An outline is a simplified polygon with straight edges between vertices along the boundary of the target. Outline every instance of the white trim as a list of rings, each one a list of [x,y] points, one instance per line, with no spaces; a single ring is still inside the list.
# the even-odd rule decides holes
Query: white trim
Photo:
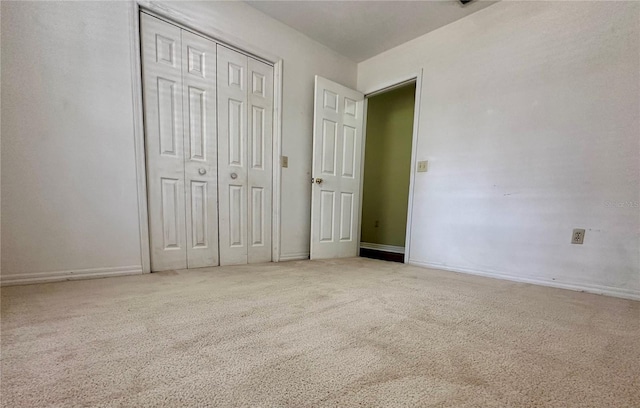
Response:
[[[363,133],[363,144],[361,166],[361,178],[359,218],[358,229],[358,244],[362,248],[361,235],[361,224],[362,216],[364,175],[366,139],[367,110],[369,97],[409,84],[415,80],[415,95],[414,118],[411,151],[411,166],[408,198],[407,219],[405,237],[405,247],[403,248],[404,258],[404,263],[409,263],[409,256],[412,221],[413,203],[415,184],[415,171],[417,160],[417,151],[421,97],[423,73],[422,67],[418,72],[398,77],[395,81],[386,82],[374,87],[365,93],[365,98],[363,118],[364,122]]]
[[[404,263],[408,263],[410,258],[411,230],[412,232],[414,194],[415,188],[415,179],[417,162],[417,158],[419,134],[419,128],[422,87],[423,73],[423,69],[420,69],[416,75],[415,92],[415,100],[413,130],[412,141],[410,181],[409,186],[406,232],[405,241]]]
[[[151,271],[150,260],[150,244],[148,220],[147,187],[146,189],[146,160],[143,117],[143,105],[140,43],[139,24],[139,8],[137,2],[131,2],[130,12],[131,26],[130,24],[131,47],[130,47],[132,66],[132,83],[133,117],[134,148],[136,175],[137,198],[138,210],[141,263],[143,273],[148,273]]]
[[[272,199],[272,262],[279,262],[281,258],[280,254],[281,242],[281,205],[282,155],[282,131],[283,113],[282,109],[283,103],[283,60],[280,60],[274,64],[274,98],[273,105],[274,109],[273,114],[273,154]]]
[[[434,269],[480,276],[517,282],[557,288],[603,295],[632,300],[640,300],[640,290],[624,289],[607,286],[557,281],[553,281],[532,277],[521,277],[495,271],[484,271],[468,268],[458,267],[422,261],[410,260],[408,263],[412,265]]]
[[[410,73],[403,75],[399,75],[394,79],[386,81],[383,81],[375,85],[370,86],[368,89],[360,91],[365,94],[365,97],[374,96],[378,93],[384,92],[388,90],[391,90],[396,87],[406,84],[411,81],[421,79],[422,75],[422,68],[418,72],[414,71]]]
[[[365,95],[368,98],[375,96],[398,89],[416,82],[416,78],[414,77],[400,83],[396,83],[387,87],[380,89]]]
[[[309,252],[304,252],[302,253],[286,254],[282,254],[279,259],[280,262],[286,261],[301,260],[307,260],[311,257]]]
[[[281,224],[281,167],[283,107],[283,70],[284,60],[278,56],[257,48],[209,26],[205,29],[199,29],[200,23],[194,21],[182,13],[165,5],[143,0],[133,0],[131,10],[132,19],[131,35],[132,75],[134,118],[134,138],[137,181],[139,222],[142,268],[143,272],[150,272],[150,248],[146,178],[146,162],[144,125],[143,118],[142,73],[140,52],[141,48],[139,29],[140,12],[144,12],[164,20],[249,56],[274,66],[273,148],[272,213],[272,262],[278,262],[281,258],[280,254]]]
[[[359,247],[362,249],[367,249],[380,251],[393,253],[404,254],[405,252],[405,247],[401,246],[396,246],[380,244],[373,243],[361,242]]]
[[[199,19],[195,19],[168,4],[149,0],[134,0],[140,9],[146,13],[164,20],[194,33],[208,38],[218,43],[241,53],[260,60],[271,65],[283,59],[267,50],[261,49],[229,33],[220,30],[210,23],[210,19],[203,18]]]
[[[365,154],[366,147],[367,125],[368,97],[364,94],[363,109],[363,121],[362,140],[361,157],[360,164],[361,162],[360,177],[359,196],[360,198],[359,203],[357,229],[357,238],[358,248],[360,248],[362,244],[361,240],[362,234],[362,221],[364,197],[364,186]],[[359,257],[359,252],[355,255]]]
[[[128,275],[139,275],[144,273],[142,265],[136,265],[132,266],[96,268],[75,270],[42,272],[38,273],[13,274],[0,276],[0,286],[7,286],[42,283],[85,279],[110,277]]]

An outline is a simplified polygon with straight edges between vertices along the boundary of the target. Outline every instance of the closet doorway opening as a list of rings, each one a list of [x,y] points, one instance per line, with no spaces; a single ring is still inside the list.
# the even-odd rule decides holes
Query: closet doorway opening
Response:
[[[414,141],[414,128],[416,101],[416,80],[412,79],[366,96],[366,137],[364,149],[361,225],[359,256],[398,262],[405,262],[406,249],[408,245],[408,221],[410,209],[410,189],[412,173],[412,152]]]

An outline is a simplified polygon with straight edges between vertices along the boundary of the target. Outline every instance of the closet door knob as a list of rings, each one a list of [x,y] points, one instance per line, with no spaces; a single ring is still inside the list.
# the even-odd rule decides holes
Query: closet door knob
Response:
[[[236,173],[231,173],[230,177],[235,180],[238,176],[237,175]]]
[[[207,171],[206,170],[205,168],[200,168],[198,171],[199,174],[201,175],[205,175]]]

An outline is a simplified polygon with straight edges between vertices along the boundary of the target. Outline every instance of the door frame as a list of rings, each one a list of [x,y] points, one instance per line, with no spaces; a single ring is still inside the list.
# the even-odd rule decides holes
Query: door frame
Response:
[[[410,180],[408,197],[407,220],[405,239],[404,263],[409,263],[410,257],[410,247],[414,198],[415,182],[417,160],[419,123],[422,88],[423,71],[421,68],[419,71],[395,78],[394,80],[383,82],[363,92],[365,97],[364,104],[364,110],[363,143],[361,163],[360,200],[358,231],[358,252],[360,249],[361,240],[363,195],[366,138],[367,126],[367,121],[368,99],[373,96],[401,87],[415,81],[415,88],[414,119],[412,135]]]
[[[133,0],[129,9],[130,27],[130,46],[132,85],[134,146],[140,247],[142,273],[151,273],[149,225],[148,216],[146,159],[143,108],[141,47],[139,15],[142,11],[184,29],[205,37],[215,42],[274,66],[274,87],[272,157],[273,164],[272,183],[272,262],[280,262],[281,178],[282,126],[283,58],[239,40],[231,34],[210,28],[205,28],[198,22],[173,7],[147,0]]]

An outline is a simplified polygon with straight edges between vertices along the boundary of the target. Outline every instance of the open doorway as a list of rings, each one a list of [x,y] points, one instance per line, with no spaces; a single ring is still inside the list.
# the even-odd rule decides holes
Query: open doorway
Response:
[[[410,182],[412,167],[412,143],[414,132],[414,121],[416,94],[416,80],[367,96],[366,137],[364,149],[364,163],[360,246],[359,251],[360,256],[399,262],[404,262],[405,258],[406,237],[410,190]]]

